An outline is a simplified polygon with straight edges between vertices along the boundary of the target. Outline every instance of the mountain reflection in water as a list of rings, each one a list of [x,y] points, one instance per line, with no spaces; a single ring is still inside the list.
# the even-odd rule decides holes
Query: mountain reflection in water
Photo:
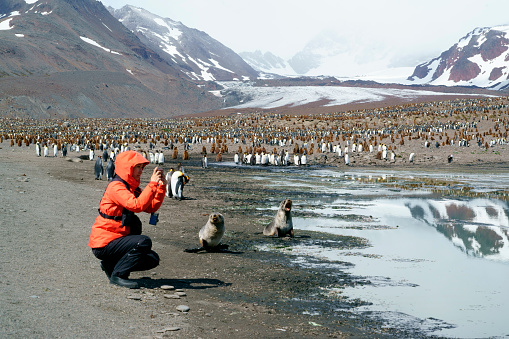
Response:
[[[294,203],[292,210],[295,233],[311,231],[364,239],[367,245],[359,248],[324,246],[298,238],[285,244],[284,250],[277,248],[269,249],[291,254],[303,268],[317,266],[332,270],[344,270],[353,276],[361,277],[371,283],[338,288],[323,285],[324,290],[350,300],[360,300],[368,302],[351,311],[382,321],[385,325],[408,331],[416,330],[416,337],[489,338],[508,337],[506,308],[509,303],[508,279],[509,247],[509,203],[494,197],[508,197],[500,192],[509,192],[509,173],[451,173],[436,171],[414,170],[410,171],[372,170],[345,171],[325,168],[308,169],[288,168],[257,168],[252,172],[251,181],[259,184],[267,199],[256,204],[256,215],[270,221],[282,198],[291,198]],[[252,190],[244,190],[238,186],[238,192],[248,194],[251,200]],[[245,172],[230,172],[245,180]],[[480,198],[479,193],[491,193]],[[342,266],[347,261],[348,269]]]
[[[509,207],[507,202],[479,199],[467,201],[438,201],[424,199],[416,200],[405,203],[414,219],[423,221],[428,225],[433,226],[467,254],[480,257],[485,257],[489,256],[493,259],[509,261]]]
[[[259,210],[277,209],[279,199],[289,197],[294,201],[293,220],[296,235],[303,230],[364,238],[369,246],[353,249],[314,246],[305,242],[296,242],[291,248],[292,255],[298,256],[299,262],[315,265],[329,267],[335,263],[349,262],[348,271],[351,275],[363,277],[371,284],[359,286],[344,287],[336,291],[344,298],[367,301],[369,305],[359,306],[354,311],[383,321],[386,325],[407,330],[417,329],[419,334],[442,337],[473,338],[504,337],[508,335],[506,313],[509,297],[507,288],[509,255],[509,204],[505,201],[464,193],[509,191],[509,176],[506,172],[483,175],[476,173],[462,174],[416,171],[368,171],[345,172],[325,169],[313,171],[287,169],[279,171],[258,172],[256,178],[274,197]]]

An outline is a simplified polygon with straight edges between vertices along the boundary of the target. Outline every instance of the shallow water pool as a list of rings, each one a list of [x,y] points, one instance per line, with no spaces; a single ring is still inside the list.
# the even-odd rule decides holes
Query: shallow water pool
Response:
[[[484,194],[507,190],[509,183],[507,175],[446,174],[421,172],[345,172],[330,170],[303,171],[293,169],[272,171],[266,174],[258,174],[252,178],[269,187],[285,187],[289,198],[294,191],[294,229],[299,230],[310,230],[365,238],[369,241],[370,247],[352,250],[342,250],[302,245],[294,246],[292,253],[307,256],[353,263],[352,274],[366,277],[372,284],[356,287],[349,287],[336,292],[348,297],[369,301],[373,305],[357,307],[356,311],[385,320],[387,326],[414,327],[429,335],[468,338],[502,337],[509,335],[509,328],[505,319],[509,295],[509,206],[506,200],[493,199]]]

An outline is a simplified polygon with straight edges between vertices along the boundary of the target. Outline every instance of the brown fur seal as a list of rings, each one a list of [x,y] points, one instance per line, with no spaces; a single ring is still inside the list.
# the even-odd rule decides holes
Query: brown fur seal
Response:
[[[289,199],[284,199],[281,203],[275,217],[273,221],[264,228],[263,234],[267,236],[272,236],[283,237],[287,235],[293,238],[293,224],[291,215],[292,201]]]
[[[219,244],[225,232],[224,221],[223,216],[219,213],[211,213],[206,224],[200,229],[199,234],[199,239],[201,247],[192,249],[185,249],[185,252],[198,252],[202,250],[210,251],[210,252],[222,250],[227,249],[228,245]]]

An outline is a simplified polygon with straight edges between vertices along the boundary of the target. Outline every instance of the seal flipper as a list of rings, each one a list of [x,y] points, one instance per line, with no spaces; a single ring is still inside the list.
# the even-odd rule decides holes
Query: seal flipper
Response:
[[[224,244],[218,244],[217,246],[213,247],[206,248],[204,249],[208,252],[223,252],[228,250],[229,246],[230,245]]]

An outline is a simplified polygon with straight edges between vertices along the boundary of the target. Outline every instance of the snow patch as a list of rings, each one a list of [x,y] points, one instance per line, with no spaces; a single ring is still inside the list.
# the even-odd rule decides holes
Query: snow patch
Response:
[[[122,55],[121,54],[117,52],[110,49],[104,47],[100,45],[100,44],[93,40],[83,36],[80,36],[80,40],[81,39],[85,42],[92,45],[100,48],[108,52],[109,53],[120,55]]]
[[[10,21],[13,19],[11,18],[6,20],[5,20],[1,22],[0,23],[0,30],[9,30],[13,28],[15,26],[10,26]]]
[[[160,17],[152,19],[159,25],[165,27],[168,29],[170,36],[171,37],[176,40],[178,40],[182,34],[182,32],[174,27],[170,26],[166,21],[161,18],[158,18]]]

